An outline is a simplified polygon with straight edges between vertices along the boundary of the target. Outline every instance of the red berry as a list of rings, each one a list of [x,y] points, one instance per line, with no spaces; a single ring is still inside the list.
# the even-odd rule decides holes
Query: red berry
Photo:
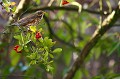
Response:
[[[62,3],[62,5],[68,4],[69,2],[65,0],[63,0]]]
[[[42,36],[40,32],[36,32],[35,38],[38,40],[38,39],[42,37]]]
[[[15,47],[14,45],[14,50],[18,53],[22,53],[21,50],[19,50],[17,49],[21,46],[17,45]]]

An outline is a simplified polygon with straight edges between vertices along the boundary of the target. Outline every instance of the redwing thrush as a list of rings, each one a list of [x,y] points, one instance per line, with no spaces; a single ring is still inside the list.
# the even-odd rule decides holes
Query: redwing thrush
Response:
[[[38,11],[33,14],[27,16],[23,18],[12,24],[10,25],[17,26],[25,26],[29,27],[30,26],[39,24],[40,20],[42,19],[45,12],[40,10]]]

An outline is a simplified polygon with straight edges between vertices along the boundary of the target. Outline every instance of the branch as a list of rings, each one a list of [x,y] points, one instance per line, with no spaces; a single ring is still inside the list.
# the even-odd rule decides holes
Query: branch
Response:
[[[64,77],[64,79],[72,79],[74,76],[76,72],[81,66],[84,62],[85,58],[89,55],[92,48],[96,45],[99,40],[107,30],[109,30],[115,23],[118,19],[119,17],[120,19],[120,3],[119,5],[116,9],[116,10],[111,13],[103,22],[101,26],[102,27],[98,29],[94,34],[90,41],[86,44],[81,52],[76,60],[73,64],[69,71],[68,72]]]
[[[119,27],[120,25],[120,24],[114,24],[114,26]]]
[[[34,12],[40,10],[63,10],[72,11],[76,11],[77,13],[78,9],[77,7],[65,7],[53,6],[49,6],[51,7],[46,7],[31,9],[33,10],[29,10],[26,12]],[[86,9],[82,9],[82,11],[88,12],[93,14],[104,15],[108,15],[110,13],[104,14],[104,12],[100,11],[95,11]]]

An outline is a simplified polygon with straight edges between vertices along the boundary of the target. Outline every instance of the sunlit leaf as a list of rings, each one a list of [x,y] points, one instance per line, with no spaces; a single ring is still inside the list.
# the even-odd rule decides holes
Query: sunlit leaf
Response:
[[[10,5],[13,6],[17,3],[15,2],[11,2]]]
[[[39,53],[34,52],[36,53],[31,53],[30,55],[26,56],[31,59],[39,59],[41,57],[37,54]]]
[[[29,65],[33,65],[37,63],[36,60],[32,60]]]
[[[52,66],[48,65],[46,70],[48,71],[48,72],[53,70],[54,68]]]
[[[36,31],[36,26],[30,26],[30,30],[35,33]]]
[[[75,73],[75,75],[73,79],[81,79],[82,78],[82,74],[83,74],[81,70],[80,69],[76,71],[78,72]]]
[[[48,59],[48,51],[46,51],[44,56],[44,60],[47,61]]]
[[[33,0],[38,4],[40,4],[40,0]]]
[[[60,48],[55,48],[57,49],[53,50],[53,53],[59,53],[63,50]]]
[[[10,57],[12,66],[16,66],[19,61],[21,54],[17,53],[16,53],[13,49],[10,54]]]
[[[54,57],[50,52],[49,55],[51,58],[55,58]]]
[[[56,42],[52,42],[52,39],[50,39],[47,37],[45,37],[44,40],[44,45],[48,47],[52,47],[55,43]]]
[[[21,36],[19,35],[17,35],[13,37],[16,39],[19,40],[21,39]]]
[[[11,9],[13,13],[14,12],[16,11],[16,6],[15,6]]]

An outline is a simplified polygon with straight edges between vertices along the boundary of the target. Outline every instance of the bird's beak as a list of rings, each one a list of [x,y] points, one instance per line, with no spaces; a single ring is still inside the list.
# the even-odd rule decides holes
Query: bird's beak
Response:
[[[44,12],[43,10],[43,14],[46,14],[45,10]]]

